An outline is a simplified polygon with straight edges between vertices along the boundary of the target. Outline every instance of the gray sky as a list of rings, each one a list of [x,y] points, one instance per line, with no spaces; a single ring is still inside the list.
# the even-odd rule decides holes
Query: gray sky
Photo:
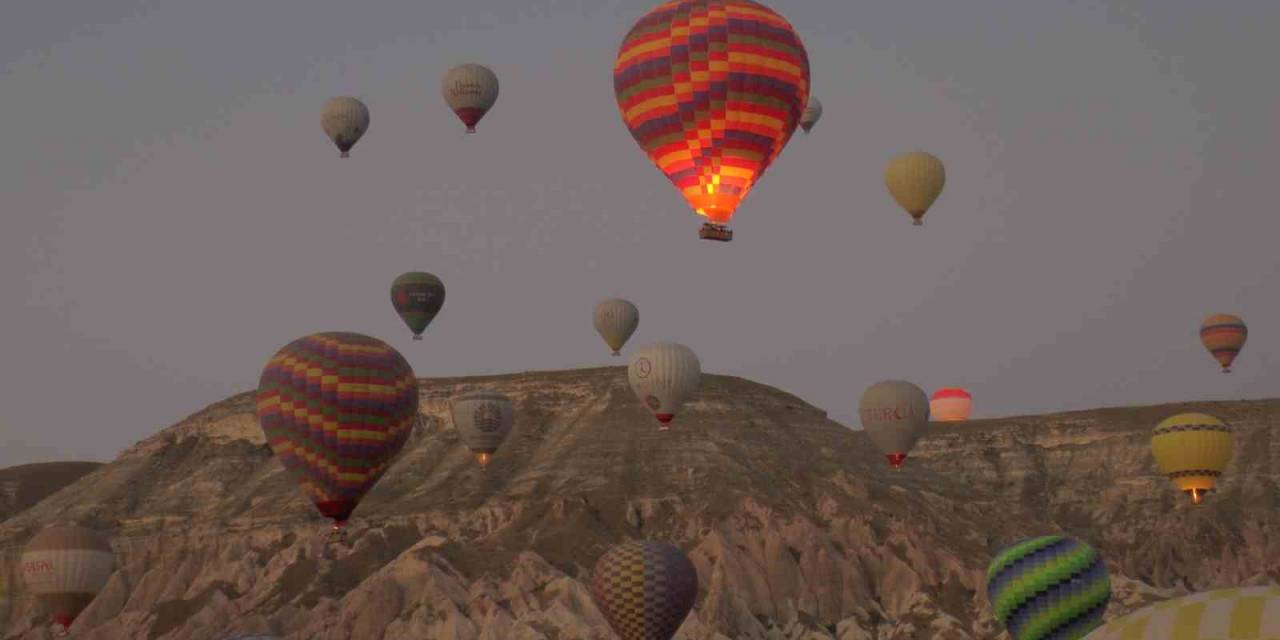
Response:
[[[1279,361],[1275,206],[1280,107],[1274,64],[1280,57],[1280,3],[1269,0],[1017,1],[771,0],[804,37],[825,116],[811,136],[798,134],[739,211],[729,245],[698,240],[698,219],[627,134],[614,103],[610,71],[618,43],[650,2],[518,1],[175,0],[57,3],[23,0],[0,25],[0,197],[0,290],[8,302],[0,322],[0,466],[55,459],[103,459],[212,402],[255,387],[264,361],[290,340],[318,330],[351,330],[378,336],[402,350],[422,377],[618,364],[591,328],[590,309],[601,297],[624,296],[639,305],[642,320],[629,347],[669,338],[692,346],[709,372],[744,376],[784,388],[850,422],[862,390],[879,379],[902,376],[926,388],[966,385],[981,416],[1182,400],[1275,396],[1266,376]],[[921,228],[914,228],[885,192],[881,167],[894,153],[915,148],[931,150],[946,162],[949,185]],[[501,98],[473,136],[466,136],[438,93],[441,73],[463,60],[487,64],[501,77]],[[445,308],[418,344],[392,311],[386,290],[393,276],[416,268],[441,275],[448,290]],[[1243,313],[1253,332],[1232,376],[1222,376],[1197,341],[1198,322],[1216,310]],[[372,109],[371,129],[344,162],[319,129],[320,105],[338,93],[359,95]]]

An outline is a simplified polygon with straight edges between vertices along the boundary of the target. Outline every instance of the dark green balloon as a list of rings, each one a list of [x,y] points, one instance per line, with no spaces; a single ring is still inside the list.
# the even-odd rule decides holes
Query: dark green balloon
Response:
[[[433,274],[422,272],[407,272],[396,278],[391,287],[391,299],[395,310],[409,328],[413,331],[415,340],[421,340],[421,334],[439,312],[445,299],[445,289],[441,280]]]

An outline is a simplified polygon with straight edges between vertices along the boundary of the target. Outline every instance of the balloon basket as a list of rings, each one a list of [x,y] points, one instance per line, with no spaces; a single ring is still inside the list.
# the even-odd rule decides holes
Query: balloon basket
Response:
[[[324,541],[328,544],[348,544],[348,539],[345,526],[347,524],[344,522],[339,524],[335,523],[328,531],[324,537]]]
[[[340,158],[349,158],[350,156],[348,151],[344,151],[340,152]]]
[[[414,335],[411,340],[420,341],[424,338],[420,335]]]
[[[728,242],[732,240],[733,236],[733,231],[722,225],[718,225],[710,223],[704,223],[699,231],[699,238],[706,240],[712,240],[724,242]]]

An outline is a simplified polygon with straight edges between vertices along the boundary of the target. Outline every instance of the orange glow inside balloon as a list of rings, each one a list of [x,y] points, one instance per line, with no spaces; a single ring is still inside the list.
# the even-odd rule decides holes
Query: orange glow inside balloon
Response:
[[[615,92],[621,115],[632,136],[699,215],[718,225],[727,224],[753,186],[784,148],[798,124],[808,100],[810,78],[807,52],[791,25],[783,17],[755,0],[669,0],[652,9],[633,26],[621,45],[614,67]]]

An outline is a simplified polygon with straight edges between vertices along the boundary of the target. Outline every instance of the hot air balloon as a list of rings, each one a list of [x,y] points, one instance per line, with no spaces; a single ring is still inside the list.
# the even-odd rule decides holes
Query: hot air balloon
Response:
[[[39,531],[26,546],[20,559],[21,574],[28,591],[32,593],[55,622],[59,635],[66,635],[68,628],[108,582],[115,568],[115,557],[108,539],[101,533],[77,525],[54,525]]]
[[[619,356],[621,349],[637,328],[639,319],[638,310],[635,305],[624,299],[613,298],[605,300],[597,304],[593,313],[593,323],[596,330],[612,350],[612,356]]]
[[[11,611],[12,605],[13,590],[9,587],[9,573],[6,571],[0,571],[0,633],[4,629]]]
[[[484,468],[489,464],[493,455],[509,434],[513,423],[513,405],[511,400],[503,394],[492,390],[480,390],[461,395],[453,399],[451,405],[451,412],[454,425],[464,443],[473,453],[478,463]]]
[[[1151,444],[1153,455],[1160,471],[1168,477],[1177,488],[1190,496],[1194,504],[1200,504],[1204,494],[1215,490],[1216,481],[1226,467],[1233,454],[1233,436],[1231,427],[1215,417],[1201,413],[1183,413],[1166,418],[1153,429]]]
[[[413,333],[413,340],[422,340],[421,334],[439,312],[445,299],[445,289],[441,280],[435,275],[424,272],[408,272],[396,277],[391,286],[391,300],[397,313]]]
[[[859,407],[862,424],[866,434],[885,455],[891,467],[900,470],[908,454],[924,431],[930,416],[929,401],[923,390],[909,382],[898,380],[889,380],[876,383],[865,390],[861,398]]]
[[[913,224],[918,226],[923,224],[922,219],[941,193],[945,184],[946,176],[943,164],[937,157],[925,152],[916,151],[901,154],[890,160],[885,172],[885,183],[891,195],[897,202],[913,219]]]
[[[692,350],[678,343],[660,342],[637,349],[631,356],[628,371],[629,383],[638,399],[653,412],[660,424],[659,430],[667,430],[670,423],[688,397],[696,393],[700,386],[701,369],[699,360]]]
[[[625,36],[614,64],[614,88],[622,118],[634,139],[682,194],[696,213],[708,220],[699,231],[700,238],[721,241],[733,239],[727,226],[741,202],[789,141],[799,122],[809,95],[809,59],[800,39],[785,18],[754,0],[672,0],[658,5],[638,21]]]
[[[1248,331],[1244,322],[1239,316],[1219,313],[1210,316],[1201,323],[1200,334],[1201,341],[1204,346],[1221,365],[1223,373],[1230,373],[1232,364],[1247,340]]]
[[[930,399],[930,416],[932,420],[940,422],[956,422],[968,420],[972,406],[972,397],[967,391],[961,388],[943,388],[934,392]]]
[[[333,332],[313,334],[293,341],[278,351],[263,368],[257,395],[257,412],[262,431],[275,455],[323,516],[334,520],[333,531],[338,534],[362,498],[384,474],[409,437],[418,415],[419,392],[413,370],[398,351],[378,339],[355,333]]]
[[[821,103],[816,96],[810,95],[808,99],[808,103],[802,114],[799,124],[803,131],[808,134],[821,118],[823,111]]]
[[[495,104],[499,91],[499,84],[496,75],[487,67],[476,64],[461,64],[450,69],[442,79],[442,93],[447,104],[465,125],[468,134],[475,133],[477,124]]]
[[[671,640],[695,604],[698,587],[697,571],[684,553],[672,545],[651,541],[632,541],[614,546],[598,560],[593,570],[591,587],[593,600],[615,633],[623,640]]]
[[[1280,637],[1280,586],[1256,586],[1252,587],[1222,589],[1197,593],[1153,604],[1107,623],[1087,636],[1085,640],[1274,640]]]
[[[1015,640],[1077,640],[1099,626],[1111,597],[1110,578],[1104,562],[1092,547],[1075,539],[1053,535],[1023,540],[1001,551],[990,563],[986,580],[987,594],[995,617],[1003,623]]]
[[[354,97],[341,96],[330,99],[324,106],[321,118],[321,124],[325,133],[340,150],[340,157],[345,158],[349,157],[349,151],[367,131],[370,123],[370,113],[365,104]]]

